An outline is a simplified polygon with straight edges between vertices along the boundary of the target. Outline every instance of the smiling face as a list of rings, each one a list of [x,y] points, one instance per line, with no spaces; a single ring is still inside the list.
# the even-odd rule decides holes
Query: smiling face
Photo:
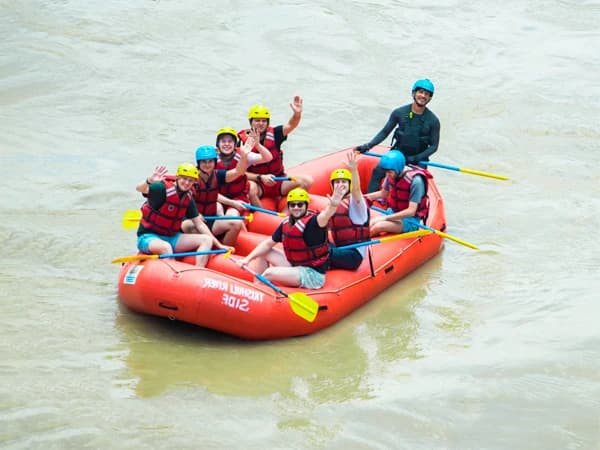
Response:
[[[290,216],[296,220],[302,217],[306,214],[308,205],[306,202],[302,202],[295,201],[291,202],[288,202],[287,204]]]
[[[431,99],[432,96],[430,92],[424,89],[420,88],[417,88],[413,93],[413,98],[415,103],[420,107],[424,107],[428,104]]]
[[[233,136],[228,134],[224,134],[219,137],[219,141],[217,147],[219,152],[223,155],[228,156],[234,154],[236,141]]]

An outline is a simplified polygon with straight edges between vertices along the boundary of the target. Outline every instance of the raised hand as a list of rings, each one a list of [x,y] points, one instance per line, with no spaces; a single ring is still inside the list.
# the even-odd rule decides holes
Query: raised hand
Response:
[[[347,160],[346,164],[351,171],[356,170],[357,166],[358,159],[360,159],[360,155],[353,151],[349,151],[347,154]]]
[[[164,180],[168,172],[168,170],[166,166],[156,166],[152,174],[148,177],[148,181],[151,183],[159,182]]]
[[[242,156],[246,155],[246,156],[251,152],[254,147],[256,142],[251,134],[243,145],[241,146],[240,151],[240,155]]]
[[[302,113],[303,109],[303,102],[301,97],[299,96],[294,96],[292,103],[290,103],[290,106],[294,113]]]
[[[342,184],[336,184],[334,187],[333,191],[333,195],[327,195],[328,198],[332,206],[333,206],[337,207],[343,199],[346,192],[346,187]]]
[[[261,143],[260,142],[260,132],[255,128],[251,128],[249,135],[249,138],[252,138],[255,144]]]

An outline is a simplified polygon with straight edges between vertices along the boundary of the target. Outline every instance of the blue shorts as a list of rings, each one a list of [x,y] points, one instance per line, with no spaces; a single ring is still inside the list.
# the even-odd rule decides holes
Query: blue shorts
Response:
[[[419,224],[421,223],[418,219],[414,218],[410,218],[406,219],[402,219],[403,228],[402,229],[402,233],[408,232],[415,231],[420,229]]]
[[[150,254],[149,247],[151,241],[157,239],[164,241],[170,244],[174,252],[177,243],[182,233],[178,233],[172,236],[161,235],[153,233],[146,233],[138,236],[137,243],[138,250],[144,253]]]
[[[325,274],[321,273],[316,270],[309,267],[304,266],[300,266],[300,287],[310,289],[318,289],[322,288],[325,282]]]

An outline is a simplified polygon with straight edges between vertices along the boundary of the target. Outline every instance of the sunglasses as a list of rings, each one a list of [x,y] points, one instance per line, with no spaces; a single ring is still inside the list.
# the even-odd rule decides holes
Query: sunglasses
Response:
[[[303,202],[290,202],[289,204],[288,202],[288,207],[291,208],[301,208],[305,206],[305,203]]]

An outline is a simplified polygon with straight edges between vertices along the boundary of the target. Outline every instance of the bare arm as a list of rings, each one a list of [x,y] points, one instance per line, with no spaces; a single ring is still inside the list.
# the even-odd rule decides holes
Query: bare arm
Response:
[[[287,124],[283,125],[283,135],[287,136],[293,132],[299,124],[301,119],[301,115],[303,110],[303,104],[301,96],[295,96],[289,106],[293,109],[293,114],[288,121]]]
[[[345,193],[345,188],[342,184],[337,184],[334,188],[333,195],[331,196],[328,195],[329,203],[317,216],[317,221],[318,225],[322,228],[326,227],[330,219],[334,214],[337,208],[342,200]]]
[[[414,202],[410,202],[407,208],[403,210],[384,216],[385,220],[396,221],[401,219],[410,217],[414,217],[417,211],[418,204]]]
[[[353,201],[357,203],[363,198],[361,189],[360,178],[357,166],[360,155],[353,151],[349,151],[347,155],[347,163],[346,163],[350,170],[352,178],[351,185],[351,193]]]
[[[205,234],[211,237],[213,242],[213,246],[219,249],[230,249],[230,247],[224,245],[219,241],[216,238],[212,233],[207,225],[204,221],[202,216],[200,214],[194,218],[190,219],[198,232],[202,234]]]
[[[387,190],[380,190],[375,192],[369,193],[364,195],[364,198],[368,200],[373,201],[380,199],[387,198],[388,192]]]
[[[271,239],[273,238],[267,238],[259,243],[246,257],[241,259],[237,260],[238,266],[242,267],[249,264],[251,261],[257,257],[265,255],[276,245],[276,242]]]
[[[228,183],[235,180],[241,176],[245,174],[248,167],[248,155],[251,150],[253,146],[249,144],[250,140],[249,138],[244,145],[240,149],[240,159],[237,164],[236,167],[227,171],[225,177],[225,181]]]
[[[257,149],[259,153],[254,153],[247,155],[254,157],[251,162],[249,158],[248,164],[258,164],[270,162],[273,158],[272,154],[265,146],[260,143],[260,136],[256,129],[251,129],[248,141],[252,140],[254,145],[249,147],[251,151],[253,147]]]
[[[234,208],[240,211],[244,210],[243,202],[241,202],[237,200],[231,199],[218,193],[218,197],[217,201],[226,207],[230,208]]]

